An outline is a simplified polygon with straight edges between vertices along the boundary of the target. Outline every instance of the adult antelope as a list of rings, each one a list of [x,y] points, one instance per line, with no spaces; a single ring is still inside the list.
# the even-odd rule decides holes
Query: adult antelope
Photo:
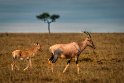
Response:
[[[15,50],[12,52],[13,62],[11,64],[11,69],[13,70],[15,66],[19,71],[18,65],[17,67],[15,60],[18,59],[22,59],[20,60],[26,59],[28,62],[27,66],[24,68],[24,71],[28,69],[28,68],[33,66],[32,65],[31,59],[38,51],[41,47],[40,44],[36,43],[30,48],[25,50]]]
[[[77,72],[79,75],[79,67],[78,60],[79,56],[84,49],[88,46],[93,48],[94,50],[95,48],[95,46],[92,40],[90,33],[85,31],[84,33],[89,37],[84,38],[86,39],[85,40],[78,43],[79,42],[74,42],[66,44],[58,44],[52,45],[49,49],[51,53],[51,57],[48,59],[50,66],[51,64],[52,73],[53,71],[53,63],[55,63],[59,57],[62,58],[66,58],[67,60],[67,64],[63,71],[63,74],[65,72],[69,65],[73,57],[74,59],[75,57],[75,61],[77,66]]]

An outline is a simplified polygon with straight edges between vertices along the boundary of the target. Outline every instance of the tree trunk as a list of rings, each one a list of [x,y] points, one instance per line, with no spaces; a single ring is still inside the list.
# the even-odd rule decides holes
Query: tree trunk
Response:
[[[50,23],[48,23],[48,29],[50,35]]]

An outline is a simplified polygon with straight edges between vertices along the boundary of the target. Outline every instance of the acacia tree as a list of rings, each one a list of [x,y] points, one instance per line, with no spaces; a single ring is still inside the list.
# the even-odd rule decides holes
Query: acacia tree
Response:
[[[48,24],[48,29],[50,35],[50,25],[51,23],[56,21],[56,18],[57,20],[60,16],[56,14],[51,15],[48,13],[43,13],[41,14],[35,17],[38,17],[36,18],[41,20]]]

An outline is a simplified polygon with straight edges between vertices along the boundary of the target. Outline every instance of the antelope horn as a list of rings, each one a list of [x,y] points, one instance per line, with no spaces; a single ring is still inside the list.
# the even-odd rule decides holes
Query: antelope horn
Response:
[[[91,38],[91,36],[89,32],[85,31],[83,32],[86,34]]]

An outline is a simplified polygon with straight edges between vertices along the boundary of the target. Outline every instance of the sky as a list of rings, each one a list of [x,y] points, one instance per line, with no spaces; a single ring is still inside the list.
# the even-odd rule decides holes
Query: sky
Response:
[[[0,0],[0,32],[39,32],[48,32],[47,25],[47,24],[36,18],[36,16],[45,12],[48,12],[51,16],[52,14],[56,14],[60,15],[60,18],[55,21],[57,22],[51,23],[51,32],[80,32],[84,30],[91,32],[124,32],[124,0]]]

